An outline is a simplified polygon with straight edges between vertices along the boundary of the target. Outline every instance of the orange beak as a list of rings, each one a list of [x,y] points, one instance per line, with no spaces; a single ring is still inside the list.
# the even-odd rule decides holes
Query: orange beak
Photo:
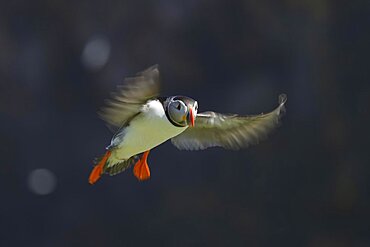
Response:
[[[194,127],[195,122],[194,113],[192,108],[190,108],[189,111],[189,119],[190,127]]]

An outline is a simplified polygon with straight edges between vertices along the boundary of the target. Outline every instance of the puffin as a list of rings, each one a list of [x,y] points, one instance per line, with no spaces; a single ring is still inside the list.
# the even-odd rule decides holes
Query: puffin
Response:
[[[158,65],[154,65],[132,77],[125,78],[123,85],[118,86],[117,90],[98,113],[108,126],[114,133],[110,143],[106,148],[104,155],[94,161],[95,165],[89,176],[89,184],[95,184],[103,174],[116,175],[133,166],[133,174],[140,182],[149,179],[151,175],[147,161],[150,150],[170,139],[174,146],[181,150],[202,150],[212,147],[219,147],[234,150],[245,148],[262,140],[274,129],[279,125],[280,119],[285,111],[285,103],[288,97],[284,94],[280,95],[278,105],[274,110],[266,114],[252,115],[223,114],[210,111],[198,113],[198,102],[190,97],[180,95],[165,97],[160,96],[160,81]]]

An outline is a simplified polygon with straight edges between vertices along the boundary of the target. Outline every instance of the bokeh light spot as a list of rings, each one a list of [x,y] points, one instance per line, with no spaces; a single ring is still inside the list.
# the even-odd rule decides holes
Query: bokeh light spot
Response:
[[[28,186],[30,190],[34,193],[38,195],[46,195],[51,193],[55,190],[56,184],[56,176],[50,170],[44,169],[36,169],[31,172],[28,177]]]
[[[95,71],[102,69],[104,66],[108,61],[110,54],[111,47],[109,41],[106,37],[102,36],[98,36],[100,37],[94,37],[88,40],[83,50],[81,59],[83,64],[86,68],[90,70]]]

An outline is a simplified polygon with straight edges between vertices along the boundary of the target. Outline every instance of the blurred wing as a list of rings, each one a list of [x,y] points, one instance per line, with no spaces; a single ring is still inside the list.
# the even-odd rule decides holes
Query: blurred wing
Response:
[[[158,66],[155,65],[139,73],[134,77],[126,78],[124,81],[124,85],[118,87],[117,92],[112,94],[112,99],[106,101],[107,106],[101,109],[99,115],[108,125],[108,126],[116,129],[122,126],[133,117],[140,112],[142,106],[150,99],[157,97],[160,89],[159,82],[159,73]]]
[[[269,113],[251,116],[247,116],[229,115],[212,112],[206,112],[197,114],[197,115],[194,127],[189,127],[181,134],[171,139],[172,143],[179,149],[184,150],[200,150],[216,146],[235,150],[247,147],[252,144],[255,144],[266,137],[278,124],[280,118],[285,111],[284,105],[287,99],[286,94],[279,95],[279,105],[276,109]]]

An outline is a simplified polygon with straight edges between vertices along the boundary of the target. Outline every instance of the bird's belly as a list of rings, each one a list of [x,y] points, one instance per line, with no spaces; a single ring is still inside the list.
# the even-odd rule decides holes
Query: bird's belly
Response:
[[[184,131],[188,127],[177,127],[171,124],[167,119],[161,118],[152,118],[142,117],[135,120],[127,127],[127,131],[122,142],[118,147],[116,154],[117,158],[122,159],[127,159],[137,154],[144,152],[153,148],[161,144],[171,138],[179,134]]]

